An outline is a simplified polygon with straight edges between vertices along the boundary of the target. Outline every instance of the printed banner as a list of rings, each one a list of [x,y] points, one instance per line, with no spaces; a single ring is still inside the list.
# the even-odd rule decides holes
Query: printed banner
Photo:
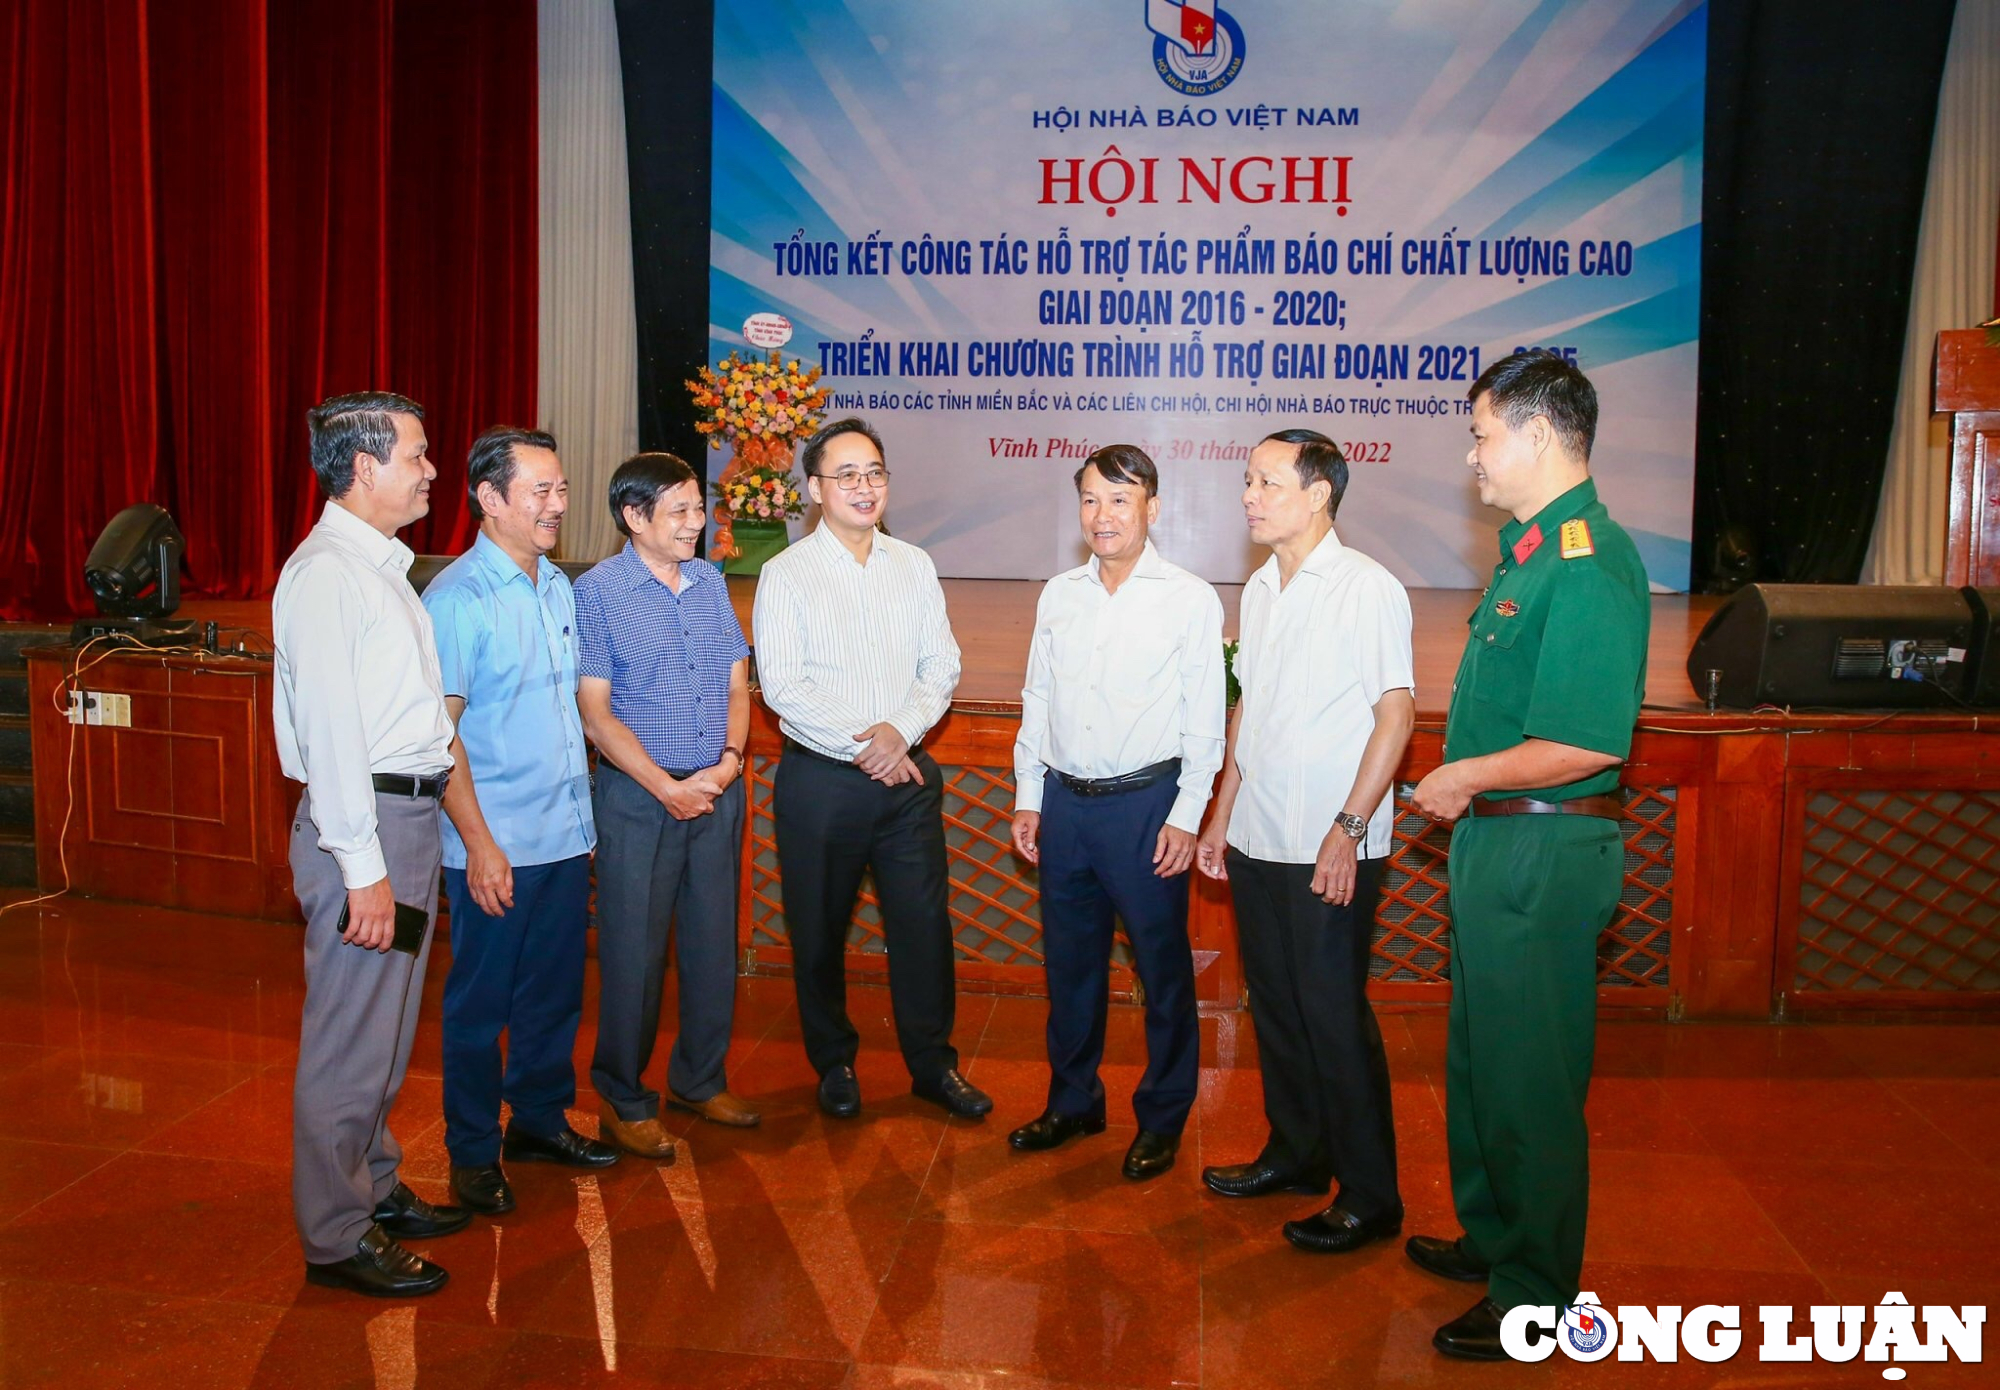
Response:
[[[1485,365],[1522,346],[1548,347],[1576,360],[1598,385],[1603,413],[1592,464],[1610,511],[1634,534],[1657,587],[1686,588],[1692,512],[1706,8],[1672,0],[1558,6],[1532,0],[1017,0],[1004,4],[822,0],[717,7],[710,358],[744,347],[743,324],[758,312],[782,313],[796,328],[787,350],[824,369],[837,413],[861,413],[886,436],[894,534],[927,547],[945,576],[1041,579],[1084,558],[1070,478],[1093,448],[1125,441],[1148,449],[1162,469],[1162,552],[1216,582],[1239,582],[1262,558],[1245,536],[1239,500],[1248,448],[1275,428],[1311,426],[1340,442],[1353,467],[1339,531],[1414,587],[1479,588],[1490,573],[1501,516],[1479,506],[1466,466],[1469,385]]]

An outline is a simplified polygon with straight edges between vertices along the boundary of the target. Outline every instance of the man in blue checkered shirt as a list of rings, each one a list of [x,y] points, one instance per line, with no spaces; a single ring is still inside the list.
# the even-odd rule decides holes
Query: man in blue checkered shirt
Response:
[[[754,1126],[761,1116],[727,1090],[724,1064],[733,1020],[737,885],[745,800],[741,781],[749,718],[748,647],[719,570],[694,555],[706,522],[701,487],[688,464],[670,454],[645,452],[621,465],[610,482],[609,508],[628,545],[576,582],[581,674],[578,697],[586,731],[600,755],[593,796],[598,835],[598,953],[601,981],[599,1029],[591,1073],[606,1137],[634,1154],[671,1162],[675,1150],[658,1119],[662,1096],[642,1082],[655,1042],[671,926],[679,970],[679,1029],[666,1073],[669,1103],[723,1125]]]

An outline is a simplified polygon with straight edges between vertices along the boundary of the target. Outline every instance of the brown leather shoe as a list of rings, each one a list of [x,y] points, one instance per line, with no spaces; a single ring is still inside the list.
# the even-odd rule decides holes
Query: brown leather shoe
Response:
[[[600,1108],[602,1138],[637,1156],[667,1163],[673,1162],[676,1156],[675,1146],[656,1116],[630,1122],[620,1119],[608,1103]]]
[[[707,1099],[699,1101],[690,1100],[669,1091],[669,1103],[674,1107],[697,1115],[716,1124],[733,1127],[755,1127],[761,1123],[761,1113],[728,1091],[724,1090]]]

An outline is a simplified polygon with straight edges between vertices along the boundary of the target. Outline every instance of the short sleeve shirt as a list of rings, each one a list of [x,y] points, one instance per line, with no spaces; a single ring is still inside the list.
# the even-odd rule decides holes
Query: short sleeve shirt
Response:
[[[569,580],[555,564],[542,557],[534,580],[483,533],[470,548],[427,585],[423,599],[434,626],[444,694],[465,700],[458,726],[480,811],[500,848],[517,867],[553,863],[589,853],[595,843],[585,740],[575,696],[578,679],[574,598]],[[466,868],[466,845],[447,813],[442,823],[443,863],[449,868]]]
[[[1445,759],[1453,761],[1504,751],[1531,737],[1627,757],[1645,686],[1650,616],[1649,583],[1636,547],[1600,502],[1590,479],[1558,497],[1527,523],[1513,521],[1500,532],[1500,558],[1491,582],[1469,621],[1469,637],[1454,686],[1446,730]],[[1616,767],[1560,787],[1501,789],[1484,794],[1490,799],[1562,800],[1611,793],[1619,784]]]
[[[715,765],[725,747],[731,669],[749,650],[720,571],[704,560],[681,561],[678,594],[657,578],[628,541],[623,550],[588,571],[576,584],[581,676],[610,681],[612,714],[629,728],[656,765],[673,772],[688,772]]]
[[[1411,610],[1405,589],[1385,567],[1328,533],[1282,588],[1275,556],[1249,578],[1241,602],[1241,635],[1234,668],[1242,690],[1242,711],[1233,754],[1242,780],[1227,831],[1228,843],[1254,860],[1311,864],[1353,788],[1367,743],[1374,732],[1374,707],[1391,689],[1414,689]],[[1393,788],[1371,810],[1360,854],[1371,859],[1386,856],[1393,846]]]

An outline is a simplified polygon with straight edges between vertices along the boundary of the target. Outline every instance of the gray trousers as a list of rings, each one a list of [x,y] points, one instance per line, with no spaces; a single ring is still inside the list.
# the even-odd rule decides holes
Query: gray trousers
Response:
[[[401,1151],[387,1124],[410,1058],[432,936],[428,933],[417,958],[395,951],[379,952],[342,942],[335,926],[347,895],[336,860],[320,847],[307,793],[295,814],[289,848],[295,892],[307,919],[304,950],[307,988],[294,1093],[293,1192],[295,1218],[307,1262],[329,1263],[348,1258],[373,1222],[372,1211],[395,1186]],[[438,801],[377,795],[378,832],[394,898],[434,916],[441,861]]]
[[[718,798],[713,812],[690,821],[676,821],[653,795],[607,761],[599,761],[593,794],[597,840],[597,954],[601,984],[597,1040],[591,1068],[592,1089],[627,1123],[658,1116],[661,1096],[642,1083],[656,1040],[671,927],[679,977],[679,1027],[667,1067],[672,1092],[694,1102],[708,1099],[726,1088],[725,1063],[733,1020],[737,928],[736,909],[745,795],[741,777]]]

